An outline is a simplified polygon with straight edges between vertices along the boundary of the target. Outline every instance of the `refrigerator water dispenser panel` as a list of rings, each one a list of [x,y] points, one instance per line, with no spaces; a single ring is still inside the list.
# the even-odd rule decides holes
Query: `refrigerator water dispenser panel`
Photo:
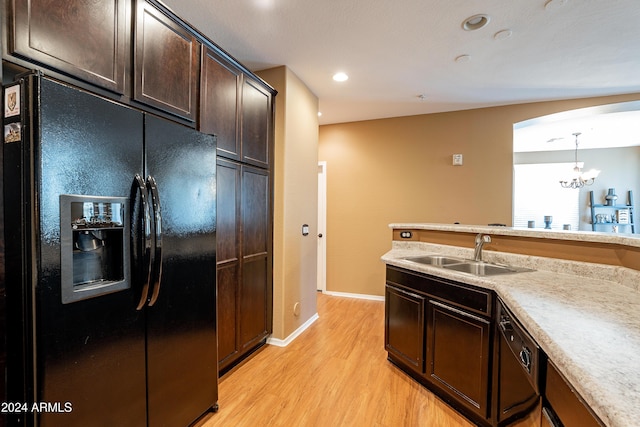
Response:
[[[72,195],[60,195],[61,241],[61,296],[63,304],[70,303],[130,288],[129,201],[123,197],[111,197]]]

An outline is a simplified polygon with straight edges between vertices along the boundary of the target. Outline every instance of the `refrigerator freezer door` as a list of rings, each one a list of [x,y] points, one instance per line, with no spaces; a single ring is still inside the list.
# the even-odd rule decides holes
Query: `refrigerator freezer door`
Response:
[[[61,295],[60,194],[71,194],[130,198],[134,173],[142,170],[143,114],[89,94],[45,79],[40,79],[40,111],[35,118],[32,139],[34,154],[35,197],[39,207],[35,240],[40,252],[39,260],[33,255],[33,264],[39,266],[35,283],[35,333],[37,345],[36,387],[35,398],[37,402],[69,402],[72,411],[59,413],[45,412],[39,414],[40,426],[74,426],[101,425],[138,426],[146,424],[145,379],[144,313],[135,310],[138,297],[134,286],[109,294],[63,305]]]
[[[215,257],[216,191],[215,175],[216,155],[215,138],[165,120],[147,115],[145,121],[146,173],[156,179],[162,211],[162,260],[160,289],[154,305],[147,308],[147,344],[149,425],[188,425],[217,403],[217,366]]]

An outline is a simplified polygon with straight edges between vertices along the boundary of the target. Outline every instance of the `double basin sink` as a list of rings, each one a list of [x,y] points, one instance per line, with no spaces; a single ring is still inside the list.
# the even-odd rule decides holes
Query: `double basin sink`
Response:
[[[417,263],[440,267],[477,276],[490,276],[504,274],[508,274],[531,271],[533,270],[525,268],[509,266],[485,262],[453,257],[437,255],[427,255],[416,257],[407,257],[406,260]]]

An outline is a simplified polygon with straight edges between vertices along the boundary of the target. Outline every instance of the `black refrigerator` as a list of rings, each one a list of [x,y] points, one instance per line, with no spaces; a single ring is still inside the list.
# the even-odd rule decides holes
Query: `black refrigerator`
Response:
[[[68,426],[187,426],[208,411],[217,409],[216,264],[216,154],[215,137],[35,74],[24,75],[17,84],[4,87],[4,193],[7,318],[7,412],[7,425]]]

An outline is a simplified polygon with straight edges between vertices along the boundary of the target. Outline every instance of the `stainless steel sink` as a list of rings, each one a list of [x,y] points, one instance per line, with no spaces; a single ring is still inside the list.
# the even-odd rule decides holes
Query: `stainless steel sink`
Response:
[[[460,258],[451,257],[436,255],[424,255],[426,256],[404,258],[407,260],[418,263],[436,266],[443,266],[453,264],[457,264],[465,262],[465,260]]]
[[[404,258],[409,261],[434,266],[478,276],[490,276],[504,274],[508,274],[531,271],[533,270],[525,268],[508,266],[473,260],[453,257],[438,255],[423,255],[425,256],[411,257]]]
[[[523,268],[506,266],[482,262],[467,261],[462,263],[447,265],[443,265],[443,268],[471,274],[478,276],[489,276],[522,272],[532,271],[534,270]]]

